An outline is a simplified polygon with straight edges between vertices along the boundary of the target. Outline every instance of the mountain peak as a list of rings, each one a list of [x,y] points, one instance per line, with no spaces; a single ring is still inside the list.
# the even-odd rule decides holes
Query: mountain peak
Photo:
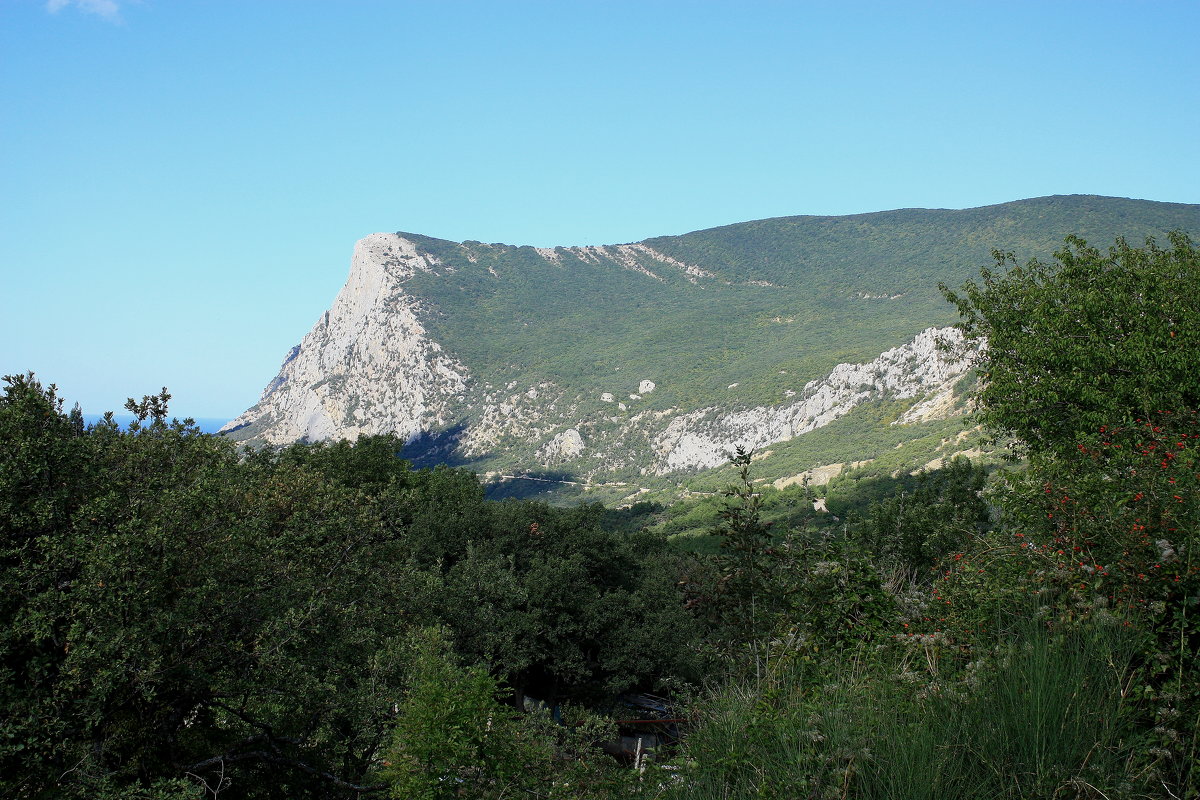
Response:
[[[1103,245],[1121,235],[1134,242],[1175,229],[1200,232],[1200,206],[1078,195],[1032,199],[959,211],[910,209],[840,217],[781,217],[616,245],[540,248],[443,240],[411,233],[374,233],[355,244],[348,280],[328,310],[288,356],[258,403],[224,429],[233,438],[275,444],[392,432],[410,441],[408,455],[421,463],[448,461],[500,473],[555,469],[586,480],[619,479],[713,466],[731,442],[759,445],[805,434],[867,402],[901,402],[911,407],[945,391],[967,368],[925,345],[956,317],[936,288],[940,281],[957,286],[991,261],[992,249],[1016,251],[1021,258],[1049,256],[1069,233]],[[816,401],[813,386],[827,387]]]

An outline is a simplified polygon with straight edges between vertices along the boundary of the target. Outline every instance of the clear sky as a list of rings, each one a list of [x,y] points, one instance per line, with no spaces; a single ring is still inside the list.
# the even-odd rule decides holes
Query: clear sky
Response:
[[[1088,193],[1200,204],[1200,1],[800,2],[429,0],[0,0],[0,373],[33,370],[90,413],[119,408],[126,399],[170,387],[178,415],[231,418],[253,403],[286,354],[330,303],[346,277],[353,242],[370,232],[404,230],[450,239],[547,246],[627,242],[762,217],[865,212],[903,207],[969,207],[1051,194]]]

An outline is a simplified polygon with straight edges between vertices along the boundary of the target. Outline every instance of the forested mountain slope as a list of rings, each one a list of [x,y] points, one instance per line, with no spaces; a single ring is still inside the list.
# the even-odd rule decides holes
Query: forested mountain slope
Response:
[[[967,369],[965,360],[938,347],[931,327],[950,325],[956,315],[937,290],[939,281],[958,286],[989,261],[993,249],[1047,257],[1072,233],[1101,244],[1122,236],[1135,243],[1176,230],[1200,233],[1200,206],[1091,196],[1053,196],[966,210],[909,209],[838,217],[788,217],[749,222],[622,245],[542,248],[441,240],[410,233],[374,234],[357,243],[347,284],[268,385],[259,403],[224,429],[233,438],[273,444],[394,432],[410,439],[407,455],[420,463],[450,462],[493,473],[544,474],[560,480],[633,481],[720,464],[733,443],[759,447],[790,439],[840,418],[866,402],[901,400],[913,405],[948,391]]]

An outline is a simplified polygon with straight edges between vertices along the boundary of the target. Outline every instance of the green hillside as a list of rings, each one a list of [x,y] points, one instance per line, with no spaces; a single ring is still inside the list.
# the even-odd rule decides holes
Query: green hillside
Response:
[[[653,379],[659,387],[649,402],[655,407],[697,407],[710,403],[773,404],[842,361],[866,361],[930,325],[950,324],[956,315],[935,288],[941,280],[956,286],[989,262],[992,249],[1013,250],[1024,256],[1049,256],[1070,232],[1100,243],[1122,236],[1139,244],[1147,235],[1162,239],[1170,229],[1200,233],[1200,206],[1091,196],[1055,196],[966,210],[909,209],[839,217],[798,216],[755,221],[644,241],[655,251],[715,275],[691,282],[681,270],[642,254],[636,264],[655,273],[662,281],[625,267],[612,256],[589,258],[573,249],[556,248],[557,261],[545,259],[535,248],[470,242],[460,244],[404,233],[449,268],[436,274],[417,274],[408,285],[432,309],[431,333],[482,378],[499,387],[515,381],[524,388],[547,379],[589,393],[609,390],[618,396],[635,391],[639,379]]]
[[[262,402],[228,432],[239,439],[283,444],[300,439],[398,432],[411,440],[404,455],[420,467],[443,463],[468,467],[490,480],[514,475],[555,484],[495,487],[498,494],[552,496],[556,501],[591,495],[625,503],[631,494],[680,493],[701,469],[718,465],[736,439],[753,448],[779,442],[761,475],[772,480],[791,477],[812,467],[879,457],[877,445],[933,436],[912,425],[890,427],[908,407],[881,414],[866,410],[841,424],[842,434],[786,446],[780,441],[840,417],[864,399],[917,403],[947,380],[929,341],[855,373],[854,384],[818,385],[840,363],[869,365],[885,351],[910,344],[922,330],[955,323],[957,310],[939,292],[939,283],[958,287],[990,262],[996,250],[1047,259],[1073,234],[1106,246],[1121,237],[1138,244],[1151,237],[1163,242],[1172,230],[1200,236],[1200,206],[1089,196],[1057,196],[964,210],[908,209],[839,217],[802,216],[761,220],[618,245],[544,248],[467,241],[459,243],[408,233],[367,238],[362,255],[387,281],[368,300],[355,294],[376,285],[348,283],[354,303],[369,303],[372,334],[342,301],[315,328],[295,367],[291,352]],[[891,471],[919,468],[935,456],[924,444],[892,458]],[[386,326],[403,308],[414,315],[412,328]],[[935,443],[961,432],[939,429]]]
[[[936,289],[940,281],[957,287],[992,261],[992,250],[1015,251],[1021,259],[1050,257],[1072,233],[1106,246],[1120,236],[1139,244],[1150,236],[1162,241],[1172,229],[1200,235],[1200,206],[1079,195],[1038,198],[967,210],[906,209],[839,217],[797,216],[747,222],[626,245],[545,249],[475,242],[456,243],[408,233],[401,234],[438,262],[434,269],[408,278],[404,290],[420,299],[429,335],[466,365],[474,381],[459,420],[464,430],[477,422],[483,396],[492,406],[535,387],[543,387],[540,400],[519,400],[558,430],[576,426],[590,442],[608,436],[608,446],[544,473],[535,454],[550,436],[513,428],[488,451],[465,458],[441,439],[405,452],[419,465],[450,461],[479,471],[619,485],[612,489],[585,489],[568,484],[497,487],[498,495],[543,496],[566,502],[585,496],[614,502],[627,496],[625,482],[653,494],[681,492],[680,481],[643,474],[651,459],[645,438],[634,442],[620,427],[639,414],[718,407],[729,410],[786,403],[841,362],[866,363],[931,326],[953,324],[957,314]],[[891,441],[908,433],[856,431],[853,436],[775,448],[775,456],[762,466],[771,479],[791,475],[815,465],[875,457],[860,441]],[[884,425],[863,412],[840,427]],[[654,393],[630,400],[643,379],[656,383]],[[904,466],[921,466],[915,453]],[[601,402],[606,391],[618,402]]]

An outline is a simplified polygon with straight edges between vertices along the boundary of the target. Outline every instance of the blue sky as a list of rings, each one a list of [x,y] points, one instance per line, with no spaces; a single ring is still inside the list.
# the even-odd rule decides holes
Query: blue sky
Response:
[[[120,407],[126,397],[171,388],[177,415],[231,418],[253,403],[286,354],[330,303],[346,277],[353,241],[373,231],[406,230],[450,239],[542,245],[617,243],[769,216],[854,213],[902,207],[969,207],[1050,194],[1088,193],[1200,204],[1200,2],[656,2],[371,2],[367,0],[0,0],[0,372],[35,371],[91,413]]]

